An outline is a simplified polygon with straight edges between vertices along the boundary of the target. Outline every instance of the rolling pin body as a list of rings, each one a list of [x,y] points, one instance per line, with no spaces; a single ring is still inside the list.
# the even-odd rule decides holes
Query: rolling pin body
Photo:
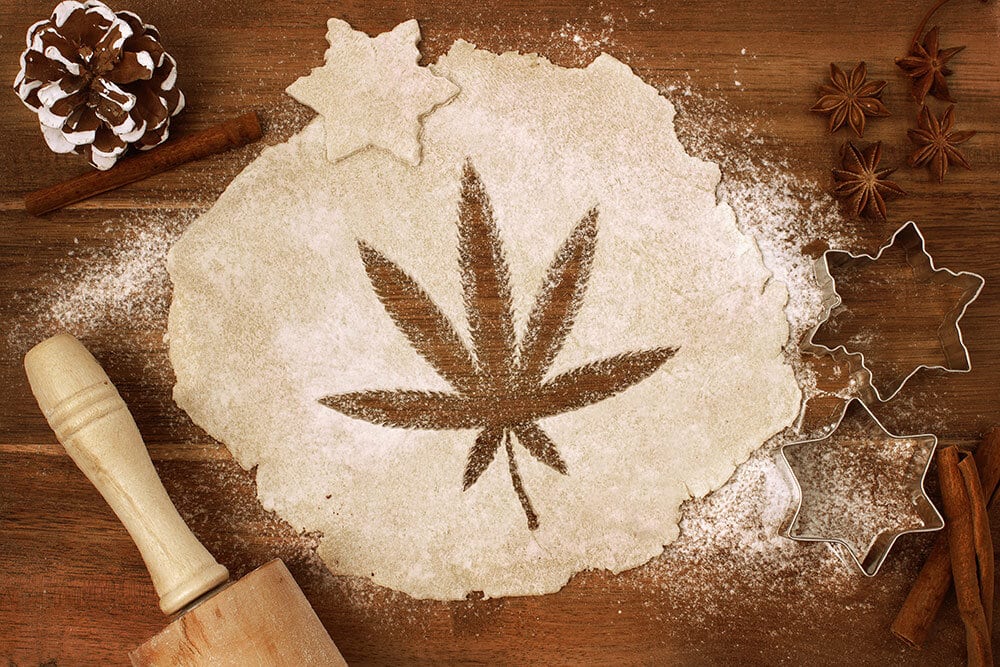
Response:
[[[223,587],[229,574],[195,538],[173,506],[153,466],[131,413],[97,361],[74,337],[62,333],[39,344],[25,356],[25,366],[32,390],[45,416],[71,457],[106,499],[138,546],[160,598],[160,607],[167,615],[185,607],[189,608],[162,631],[129,654],[133,665],[144,667],[187,665],[194,667],[243,667],[251,664],[272,667],[342,667],[347,664],[282,561],[273,560],[234,583]]]
[[[109,504],[137,545],[159,596],[160,609],[168,615],[175,612],[227,581],[228,573],[197,540],[173,506],[153,466],[134,420],[118,392],[94,357],[72,335],[60,334],[37,345],[25,357],[25,367],[32,390],[46,418],[68,453]]]

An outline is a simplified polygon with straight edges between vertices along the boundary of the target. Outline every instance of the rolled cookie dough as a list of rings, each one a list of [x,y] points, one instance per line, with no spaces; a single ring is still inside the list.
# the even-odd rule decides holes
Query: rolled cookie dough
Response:
[[[380,150],[364,149],[334,164],[328,160],[322,117],[285,143],[264,150],[174,245],[167,264],[175,287],[169,322],[170,355],[176,372],[175,400],[208,433],[225,443],[242,466],[256,469],[260,501],[299,529],[323,532],[319,553],[333,572],[366,577],[419,598],[459,599],[476,590],[491,596],[541,594],[558,590],[575,572],[594,567],[618,572],[652,559],[677,536],[682,501],[718,489],[755,448],[795,420],[801,393],[781,351],[788,337],[785,287],[771,278],[752,239],[738,231],[731,207],[716,200],[719,167],[686,154],[673,132],[674,107],[618,60],[604,54],[584,69],[562,69],[535,55],[488,53],[460,40],[430,70],[460,87],[459,95],[424,118],[421,164],[411,166]],[[471,348],[460,283],[456,219],[464,161],[474,163],[490,196],[509,268],[518,338],[556,250],[591,207],[599,207],[599,229],[589,284],[574,326],[549,376],[623,351],[679,345],[679,353],[650,377],[609,399],[540,421],[567,465],[564,476],[518,448],[516,461],[540,520],[537,530],[529,530],[501,456],[464,492],[463,473],[475,431],[392,428],[349,417],[317,402],[329,394],[394,387],[448,392],[452,387],[415,351],[376,296],[359,254],[359,239],[391,259],[417,281]]]

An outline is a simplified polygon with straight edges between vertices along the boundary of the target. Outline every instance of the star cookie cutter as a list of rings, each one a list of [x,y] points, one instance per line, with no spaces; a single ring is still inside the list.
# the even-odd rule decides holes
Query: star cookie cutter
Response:
[[[902,436],[891,433],[873,414],[862,399],[853,398],[846,402],[840,416],[821,437],[789,443],[780,447],[781,458],[791,478],[797,499],[795,512],[782,534],[793,541],[812,542],[826,542],[839,547],[841,552],[845,551],[865,576],[872,577],[876,575],[899,537],[912,533],[934,532],[943,528],[945,524],[943,517],[927,496],[924,484],[938,441],[934,434],[923,434]],[[901,490],[909,493],[915,519],[913,524],[878,530],[863,551],[857,550],[845,537],[832,534],[816,532],[811,534],[798,531],[803,510],[805,496],[792,459],[788,455],[791,451],[826,441],[837,433],[854,403],[860,407],[886,443],[890,441],[913,441],[915,453],[907,463],[914,474],[910,485]]]
[[[815,262],[814,272],[822,293],[822,311],[818,322],[808,333],[801,347],[804,352],[819,355],[843,355],[850,357],[854,378],[868,378],[868,392],[863,389],[858,393],[867,400],[889,401],[899,393],[907,381],[922,369],[942,370],[946,372],[965,373],[971,371],[971,361],[959,324],[968,307],[979,295],[986,281],[981,275],[970,272],[956,272],[946,268],[936,268],[932,257],[925,249],[925,238],[915,223],[911,220],[898,229],[886,244],[880,247],[875,255],[851,253],[845,250],[829,249]],[[857,262],[877,262],[885,251],[897,246],[904,250],[907,262],[912,269],[914,282],[920,284],[944,285],[957,279],[963,284],[962,296],[956,304],[946,312],[938,332],[945,364],[920,363],[907,373],[900,373],[886,381],[876,381],[865,355],[860,352],[851,352],[843,344],[832,348],[812,342],[820,328],[829,320],[834,309],[843,303],[831,271]]]

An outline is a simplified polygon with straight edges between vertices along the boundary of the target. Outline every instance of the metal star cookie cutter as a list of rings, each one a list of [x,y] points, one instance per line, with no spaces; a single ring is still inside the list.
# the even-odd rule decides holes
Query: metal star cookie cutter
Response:
[[[932,257],[925,249],[925,238],[915,223],[911,221],[900,227],[875,255],[853,253],[836,249],[828,250],[815,262],[814,271],[822,293],[822,312],[818,322],[808,333],[801,347],[803,351],[818,355],[845,355],[850,358],[854,377],[863,378],[866,374],[870,383],[867,391],[863,388],[859,393],[863,398],[886,402],[896,396],[910,378],[922,369],[942,370],[948,372],[965,373],[971,371],[971,361],[959,324],[968,307],[979,295],[986,281],[981,275],[970,272],[956,272],[946,268],[936,268]],[[840,268],[859,261],[878,261],[886,250],[899,245],[905,252],[906,260],[913,272],[914,282],[941,285],[958,279],[964,283],[962,297],[945,315],[938,332],[945,364],[920,363],[907,373],[891,378],[883,385],[881,380],[877,383],[863,352],[850,352],[843,344],[833,348],[813,342],[816,333],[830,318],[833,310],[843,303],[830,268]]]
[[[932,532],[942,529],[946,525],[942,516],[926,494],[924,484],[938,441],[934,434],[923,434],[902,436],[891,433],[873,414],[862,399],[853,398],[846,402],[840,416],[821,437],[789,443],[780,447],[781,458],[792,481],[797,499],[795,512],[782,534],[791,540],[806,542],[826,542],[840,547],[839,552],[845,551],[865,576],[872,577],[876,575],[899,537],[912,533]],[[909,491],[914,513],[922,525],[880,530],[870,542],[864,553],[858,553],[844,537],[831,534],[809,534],[796,532],[803,509],[804,494],[793,464],[786,453],[790,450],[808,446],[828,440],[837,432],[851,408],[856,403],[887,440],[917,441],[920,453],[926,452],[926,460],[917,466],[919,457],[913,456],[908,463],[918,475],[914,476],[912,485],[902,491]]]

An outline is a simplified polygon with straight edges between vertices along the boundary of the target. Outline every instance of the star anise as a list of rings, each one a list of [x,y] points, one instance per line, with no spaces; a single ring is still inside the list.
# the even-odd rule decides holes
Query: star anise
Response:
[[[829,115],[829,130],[832,134],[846,122],[859,137],[863,136],[866,116],[883,117],[890,115],[888,110],[879,98],[887,83],[886,81],[867,81],[867,70],[865,62],[860,62],[852,71],[849,76],[834,63],[830,64],[830,75],[831,85],[822,85],[818,88],[822,96],[810,110]]]
[[[911,156],[909,162],[914,167],[927,165],[938,181],[942,183],[950,163],[954,162],[970,170],[971,166],[956,146],[973,137],[976,131],[952,131],[955,105],[951,104],[944,112],[940,118],[936,118],[927,105],[922,106],[918,116],[918,128],[907,130],[908,138],[918,147]]]
[[[545,378],[571,329],[583,300],[596,246],[598,210],[588,212],[556,253],[529,316],[524,337],[518,344],[515,333],[509,270],[488,195],[471,163],[465,163],[458,214],[459,260],[465,307],[473,350],[468,350],[452,324],[411,276],[364,241],[359,242],[360,256],[375,292],[391,319],[415,349],[454,390],[447,392],[395,389],[362,391],[333,395],[320,399],[321,404],[354,418],[393,428],[477,431],[464,470],[463,489],[471,488],[504,447],[509,474],[531,530],[538,528],[538,518],[523,485],[514,451],[515,440],[540,462],[565,475],[568,469],[556,446],[537,421],[594,404],[619,393],[653,374],[676,353],[676,348],[664,347],[621,353]]]
[[[900,196],[906,194],[897,184],[887,179],[896,169],[878,169],[882,151],[881,141],[873,143],[861,150],[851,142],[847,142],[842,149],[842,169],[833,169],[833,176],[836,183],[834,191],[835,196],[846,201],[855,216],[885,221],[886,217],[886,197]]]
[[[906,57],[896,59],[896,65],[912,78],[912,93],[918,104],[923,104],[927,94],[948,102],[954,101],[950,95],[945,77],[953,73],[945,64],[956,54],[966,48],[962,46],[942,50],[939,46],[939,27],[936,26],[926,34],[922,44],[914,42],[910,51]]]

